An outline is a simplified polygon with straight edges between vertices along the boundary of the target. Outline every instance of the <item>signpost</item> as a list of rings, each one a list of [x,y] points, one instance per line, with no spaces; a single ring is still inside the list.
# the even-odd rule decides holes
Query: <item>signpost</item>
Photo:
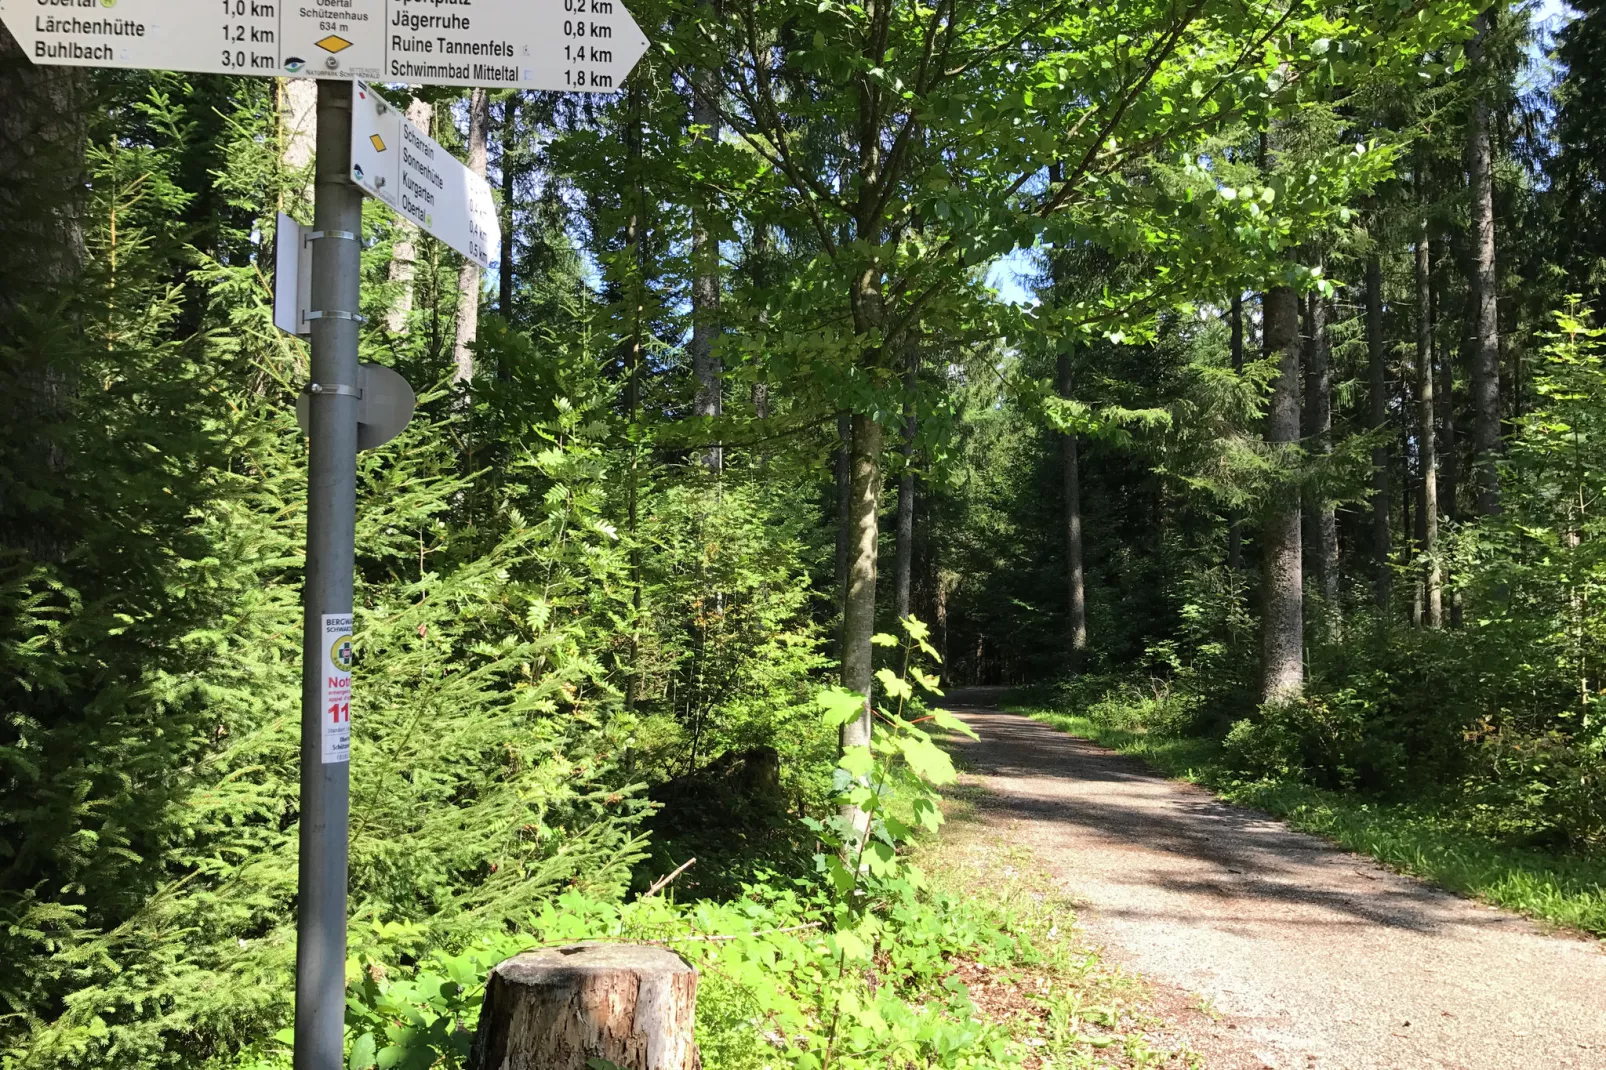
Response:
[[[412,413],[413,391],[392,371],[358,362],[362,197],[378,198],[479,265],[490,268],[500,247],[500,231],[490,187],[434,141],[416,132],[368,83],[396,82],[586,92],[617,92],[648,43],[620,0],[293,0],[0,0],[0,19],[35,63],[245,75],[319,78],[314,225],[284,229],[279,250],[275,322],[290,332],[311,335],[311,379],[297,410],[310,439],[307,566],[305,590],[294,1070],[342,1070],[345,1001],[356,454],[398,435]]]
[[[351,79],[384,82],[590,92],[616,91],[647,48],[647,40],[620,0],[286,0],[0,0],[0,17],[30,57],[39,64],[174,70],[199,73]]]

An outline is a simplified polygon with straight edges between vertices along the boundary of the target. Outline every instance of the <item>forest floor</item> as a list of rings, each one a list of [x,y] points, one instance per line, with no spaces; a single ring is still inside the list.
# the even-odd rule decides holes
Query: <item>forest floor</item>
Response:
[[[1078,908],[1079,924],[1109,962],[1135,971],[1153,988],[1157,1008],[1177,1022],[1177,1039],[1199,1053],[1210,1070],[1516,1070],[1520,1068],[1606,1069],[1606,952],[1597,940],[1544,930],[1524,918],[1458,897],[1292,829],[1262,813],[1231,805],[1195,786],[1167,779],[1135,760],[995,707],[1002,691],[979,689],[952,694],[948,703],[982,738],[954,742],[972,814],[958,840],[1001,842],[1028,853]]]

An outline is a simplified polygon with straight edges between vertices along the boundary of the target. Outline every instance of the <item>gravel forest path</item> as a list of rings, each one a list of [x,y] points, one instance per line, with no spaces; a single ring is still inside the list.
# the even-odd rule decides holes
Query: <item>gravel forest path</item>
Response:
[[[1108,959],[1138,972],[1177,1008],[1204,1008],[1184,1015],[1183,1037],[1212,1070],[1553,1070],[1606,1070],[1606,956],[1599,942],[1545,931],[1521,917],[1461,898],[1300,833],[1263,814],[1230,805],[1196,787],[1163,778],[1140,763],[1030,720],[993,709],[1000,692],[980,689],[951,695],[951,705],[982,737],[953,747],[975,792],[980,828],[989,838],[1028,850],[1080,908],[1079,923]]]

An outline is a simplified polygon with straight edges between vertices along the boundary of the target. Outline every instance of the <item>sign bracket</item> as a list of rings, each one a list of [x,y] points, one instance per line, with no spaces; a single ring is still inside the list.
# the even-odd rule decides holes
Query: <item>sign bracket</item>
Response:
[[[327,385],[314,382],[309,384],[304,390],[304,394],[319,395],[330,394],[340,396],[348,396],[363,399],[364,393],[360,388],[343,385]]]

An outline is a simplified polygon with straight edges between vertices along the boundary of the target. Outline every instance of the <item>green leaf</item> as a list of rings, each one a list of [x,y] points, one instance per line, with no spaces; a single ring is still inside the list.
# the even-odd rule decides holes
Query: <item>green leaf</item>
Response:
[[[347,1061],[347,1070],[368,1070],[375,1065],[377,1044],[373,1033],[364,1033],[353,1043]]]
[[[839,767],[857,779],[868,777],[874,768],[874,762],[870,749],[866,746],[857,746],[846,749],[838,762]]]
[[[928,797],[922,797],[914,800],[912,809],[916,818],[922,826],[934,833],[939,831],[944,819],[942,812],[934,800]]]
[[[949,711],[941,709],[934,709],[930,711],[930,719],[938,727],[946,731],[962,735],[973,740],[980,738],[971,727]]]
[[[897,865],[896,853],[890,845],[876,840],[868,844],[864,853],[864,860],[871,873],[877,876],[888,876],[895,872]]]
[[[870,956],[870,946],[855,933],[850,930],[839,930],[833,937],[833,941],[838,949],[848,961],[867,961]]]
[[[916,617],[911,616],[902,619],[900,623],[910,638],[918,643],[930,639],[930,627]]]
[[[862,715],[866,705],[864,696],[854,692],[835,687],[822,692],[817,698],[817,703],[824,711],[824,722],[829,727],[837,728],[854,720]]]
[[[935,785],[951,784],[957,777],[951,760],[945,751],[929,740],[910,737],[899,740],[899,748],[912,771],[923,780]]]
[[[850,872],[835,853],[825,856],[825,869],[828,877],[839,894],[846,894],[852,891],[856,884],[855,876]]]
[[[889,838],[896,842],[902,843],[912,838],[914,830],[909,826],[891,815],[882,815],[881,822]]]
[[[907,700],[913,698],[913,691],[910,684],[889,669],[883,668],[876,672],[876,678],[882,685],[884,694],[891,698]]]
[[[876,791],[866,784],[861,782],[843,796],[844,801],[848,804],[868,812],[876,809],[880,799]]]
[[[871,637],[871,642],[878,646],[890,648],[896,648],[901,644],[897,637],[886,633],[877,633]]]

